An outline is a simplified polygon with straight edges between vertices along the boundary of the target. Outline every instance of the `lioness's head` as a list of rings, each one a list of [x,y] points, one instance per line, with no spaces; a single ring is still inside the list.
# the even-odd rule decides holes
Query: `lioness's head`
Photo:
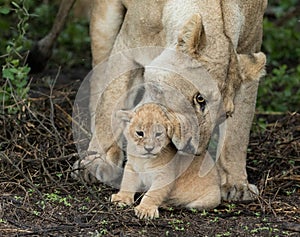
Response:
[[[128,111],[122,110],[118,112],[118,117],[126,123],[126,127],[124,131],[124,134],[127,140],[127,153],[128,153],[137,157],[148,158],[154,158],[170,143],[173,129],[172,128],[171,122],[167,114],[166,109],[157,104],[149,103],[150,104],[145,104],[138,107],[133,111]]]
[[[266,58],[263,53],[243,54],[238,54],[232,46],[224,61],[221,55],[211,60],[210,56],[216,53],[206,46],[209,39],[206,36],[204,24],[200,15],[194,14],[187,22],[179,32],[177,42],[174,43],[176,47],[166,49],[146,67],[144,72],[145,86],[145,93],[144,100],[153,101],[160,103],[177,113],[177,117],[185,121],[180,125],[186,125],[181,131],[181,145],[179,150],[188,145],[192,145],[198,155],[203,153],[209,142],[214,128],[221,124],[227,116],[231,116],[234,112],[234,104],[235,96],[239,91],[241,85],[253,84],[258,83],[260,78],[264,73]],[[221,73],[223,70],[215,70],[215,68],[221,68],[226,66],[226,73]]]

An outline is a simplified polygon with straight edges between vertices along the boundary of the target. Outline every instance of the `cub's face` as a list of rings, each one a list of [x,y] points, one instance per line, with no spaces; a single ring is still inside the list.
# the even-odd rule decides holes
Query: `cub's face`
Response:
[[[124,133],[127,140],[127,153],[134,156],[144,158],[154,158],[161,153],[162,149],[170,143],[170,139],[167,132],[170,132],[170,123],[165,113],[159,105],[155,104],[145,104],[140,107],[134,112],[132,112],[127,126]]]

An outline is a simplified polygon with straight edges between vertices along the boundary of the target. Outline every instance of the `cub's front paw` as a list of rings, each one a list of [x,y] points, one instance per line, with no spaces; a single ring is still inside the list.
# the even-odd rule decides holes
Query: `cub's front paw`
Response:
[[[159,213],[158,208],[157,206],[151,206],[139,205],[133,210],[135,210],[135,214],[137,215],[139,219],[150,219],[157,218],[159,217]]]
[[[128,205],[132,205],[134,201],[133,196],[134,195],[130,195],[122,193],[116,193],[118,194],[113,194],[111,197],[111,202],[113,202],[119,205],[120,206]]]
[[[222,194],[222,199],[226,201],[250,201],[255,199],[259,193],[258,189],[255,185],[251,184],[250,184],[230,185],[227,184],[223,185],[221,190]]]

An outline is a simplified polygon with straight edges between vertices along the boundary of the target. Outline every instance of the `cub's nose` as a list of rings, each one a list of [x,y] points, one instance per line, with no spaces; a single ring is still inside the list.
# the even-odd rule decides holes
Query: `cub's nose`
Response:
[[[145,145],[144,148],[149,154],[151,151],[153,151],[154,147],[154,146],[149,145]]]

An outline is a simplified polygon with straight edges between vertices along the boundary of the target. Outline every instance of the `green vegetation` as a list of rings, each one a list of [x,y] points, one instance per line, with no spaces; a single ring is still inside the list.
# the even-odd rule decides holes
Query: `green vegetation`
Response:
[[[51,4],[46,4],[42,1],[30,0],[17,0],[13,1],[7,0],[3,0],[0,4],[0,26],[1,30],[0,43],[0,56],[1,72],[0,93],[1,113],[14,114],[20,112],[28,96],[30,83],[29,76],[30,69],[25,63],[27,55],[33,44],[46,35],[51,28],[58,6]],[[90,43],[88,31],[88,23],[87,19],[76,19],[68,22],[64,30],[60,36],[53,52],[52,60],[49,63],[50,66],[61,67],[72,67],[76,65],[87,67],[90,65]]]
[[[264,33],[263,50],[266,54],[268,58],[267,75],[261,82],[258,94],[258,102],[257,107],[260,112],[267,111],[285,112],[290,110],[291,112],[298,111],[299,113],[300,105],[300,30],[299,13],[296,8],[299,0],[286,0],[282,1],[272,0],[269,3],[269,8],[264,21]]]
[[[28,66],[22,64],[23,57],[22,57],[21,53],[24,49],[24,40],[26,32],[29,26],[28,21],[30,17],[26,7],[24,5],[24,1],[17,1],[19,2],[12,1],[10,6],[6,5],[1,6],[0,11],[0,15],[7,15],[12,12],[17,16],[17,20],[16,33],[10,40],[6,41],[5,48],[6,54],[1,56],[5,61],[2,65],[2,77],[3,81],[0,85],[0,103],[4,106],[3,110],[8,112],[10,114],[15,113],[21,110],[20,101],[26,100],[29,89],[28,84],[28,76],[30,69]]]
[[[182,220],[177,219],[173,219],[168,222],[168,223],[174,231],[185,231],[185,228],[189,226],[189,223],[184,223],[184,221]]]

